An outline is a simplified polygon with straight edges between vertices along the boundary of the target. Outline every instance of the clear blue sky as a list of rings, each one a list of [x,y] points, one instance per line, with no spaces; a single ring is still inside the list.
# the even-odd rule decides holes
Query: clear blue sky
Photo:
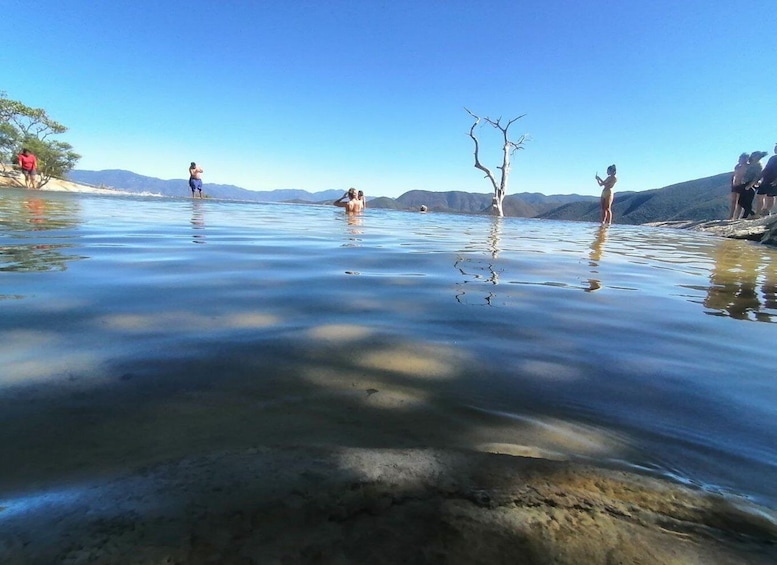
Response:
[[[299,188],[311,191],[356,186],[371,196],[395,196],[412,189],[488,192],[492,189],[473,164],[467,107],[477,114],[507,118],[527,114],[510,128],[515,137],[527,133],[531,139],[515,157],[509,192],[599,194],[593,175],[615,162],[619,170],[617,190],[644,190],[732,170],[740,151],[771,150],[777,140],[775,81],[777,4],[774,0],[572,1],[559,0],[483,1],[364,0],[104,1],[0,1],[5,18],[0,55],[0,87],[9,97],[42,109],[71,129],[63,136],[83,157],[77,168],[94,170],[118,168],[165,179],[186,177],[190,160],[205,168],[204,181],[260,190]],[[501,152],[491,129],[478,129],[483,147],[481,160],[495,171]]]

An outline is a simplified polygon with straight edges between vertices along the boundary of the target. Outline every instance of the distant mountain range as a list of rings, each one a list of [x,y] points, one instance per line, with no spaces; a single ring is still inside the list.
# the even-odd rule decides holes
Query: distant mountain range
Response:
[[[637,224],[652,222],[682,220],[707,220],[727,217],[731,174],[723,173],[713,176],[640,192],[616,192],[613,210],[616,223]],[[580,195],[546,195],[539,193],[519,193],[506,196],[504,203],[505,216],[599,222],[599,197]],[[423,204],[430,212],[491,214],[492,193],[440,192],[411,190],[396,198],[368,196],[368,207],[401,210],[418,210]],[[165,196],[189,196],[188,180],[182,179],[164,180],[123,170],[109,170],[99,171],[75,170],[69,174],[69,180],[84,184],[114,188],[130,192],[159,194]],[[313,193],[297,189],[281,189],[270,191],[254,191],[235,186],[206,183],[204,191],[212,198],[264,202],[290,202],[320,204],[328,203],[344,194],[342,189],[325,190]]]
[[[190,196],[190,190],[186,179],[164,180],[137,174],[127,170],[103,170],[99,171],[79,170],[73,170],[68,174],[68,179],[74,182],[96,186],[101,186],[131,192],[156,194],[173,197]],[[333,200],[343,195],[342,189],[324,191],[313,193],[304,190],[290,189],[284,189],[262,192],[254,191],[231,185],[205,183],[204,190],[210,197],[224,199],[252,201],[277,202],[292,201],[320,201]]]

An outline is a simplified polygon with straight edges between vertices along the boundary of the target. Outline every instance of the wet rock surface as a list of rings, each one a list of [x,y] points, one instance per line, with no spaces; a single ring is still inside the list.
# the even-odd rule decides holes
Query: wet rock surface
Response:
[[[654,222],[645,225],[660,227],[666,227],[707,232],[726,238],[756,241],[770,245],[777,245],[777,214],[753,219],[735,220],[682,221]]]
[[[746,503],[633,474],[563,462],[457,450],[390,450],[302,448],[262,448],[184,459],[86,485],[68,485],[59,490],[7,499],[0,513],[0,562],[7,564],[199,564],[394,563],[515,564],[645,563],[764,564],[777,562],[777,523],[773,512]]]

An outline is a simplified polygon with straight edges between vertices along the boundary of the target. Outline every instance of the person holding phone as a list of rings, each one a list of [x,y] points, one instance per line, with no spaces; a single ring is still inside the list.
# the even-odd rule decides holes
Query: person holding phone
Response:
[[[607,168],[607,176],[605,179],[601,179],[597,173],[595,177],[598,184],[603,188],[600,200],[601,210],[601,224],[611,224],[612,220],[612,205],[614,197],[614,194],[612,190],[617,181],[616,174],[616,166],[613,164]]]

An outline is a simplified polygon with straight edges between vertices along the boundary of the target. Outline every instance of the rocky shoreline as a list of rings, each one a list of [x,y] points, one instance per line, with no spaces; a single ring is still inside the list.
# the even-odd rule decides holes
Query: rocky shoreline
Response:
[[[681,229],[687,229],[711,233],[725,238],[756,241],[768,245],[777,245],[777,214],[754,219],[736,220],[720,220],[690,221],[686,220],[648,223],[643,225],[658,227],[665,227]]]

